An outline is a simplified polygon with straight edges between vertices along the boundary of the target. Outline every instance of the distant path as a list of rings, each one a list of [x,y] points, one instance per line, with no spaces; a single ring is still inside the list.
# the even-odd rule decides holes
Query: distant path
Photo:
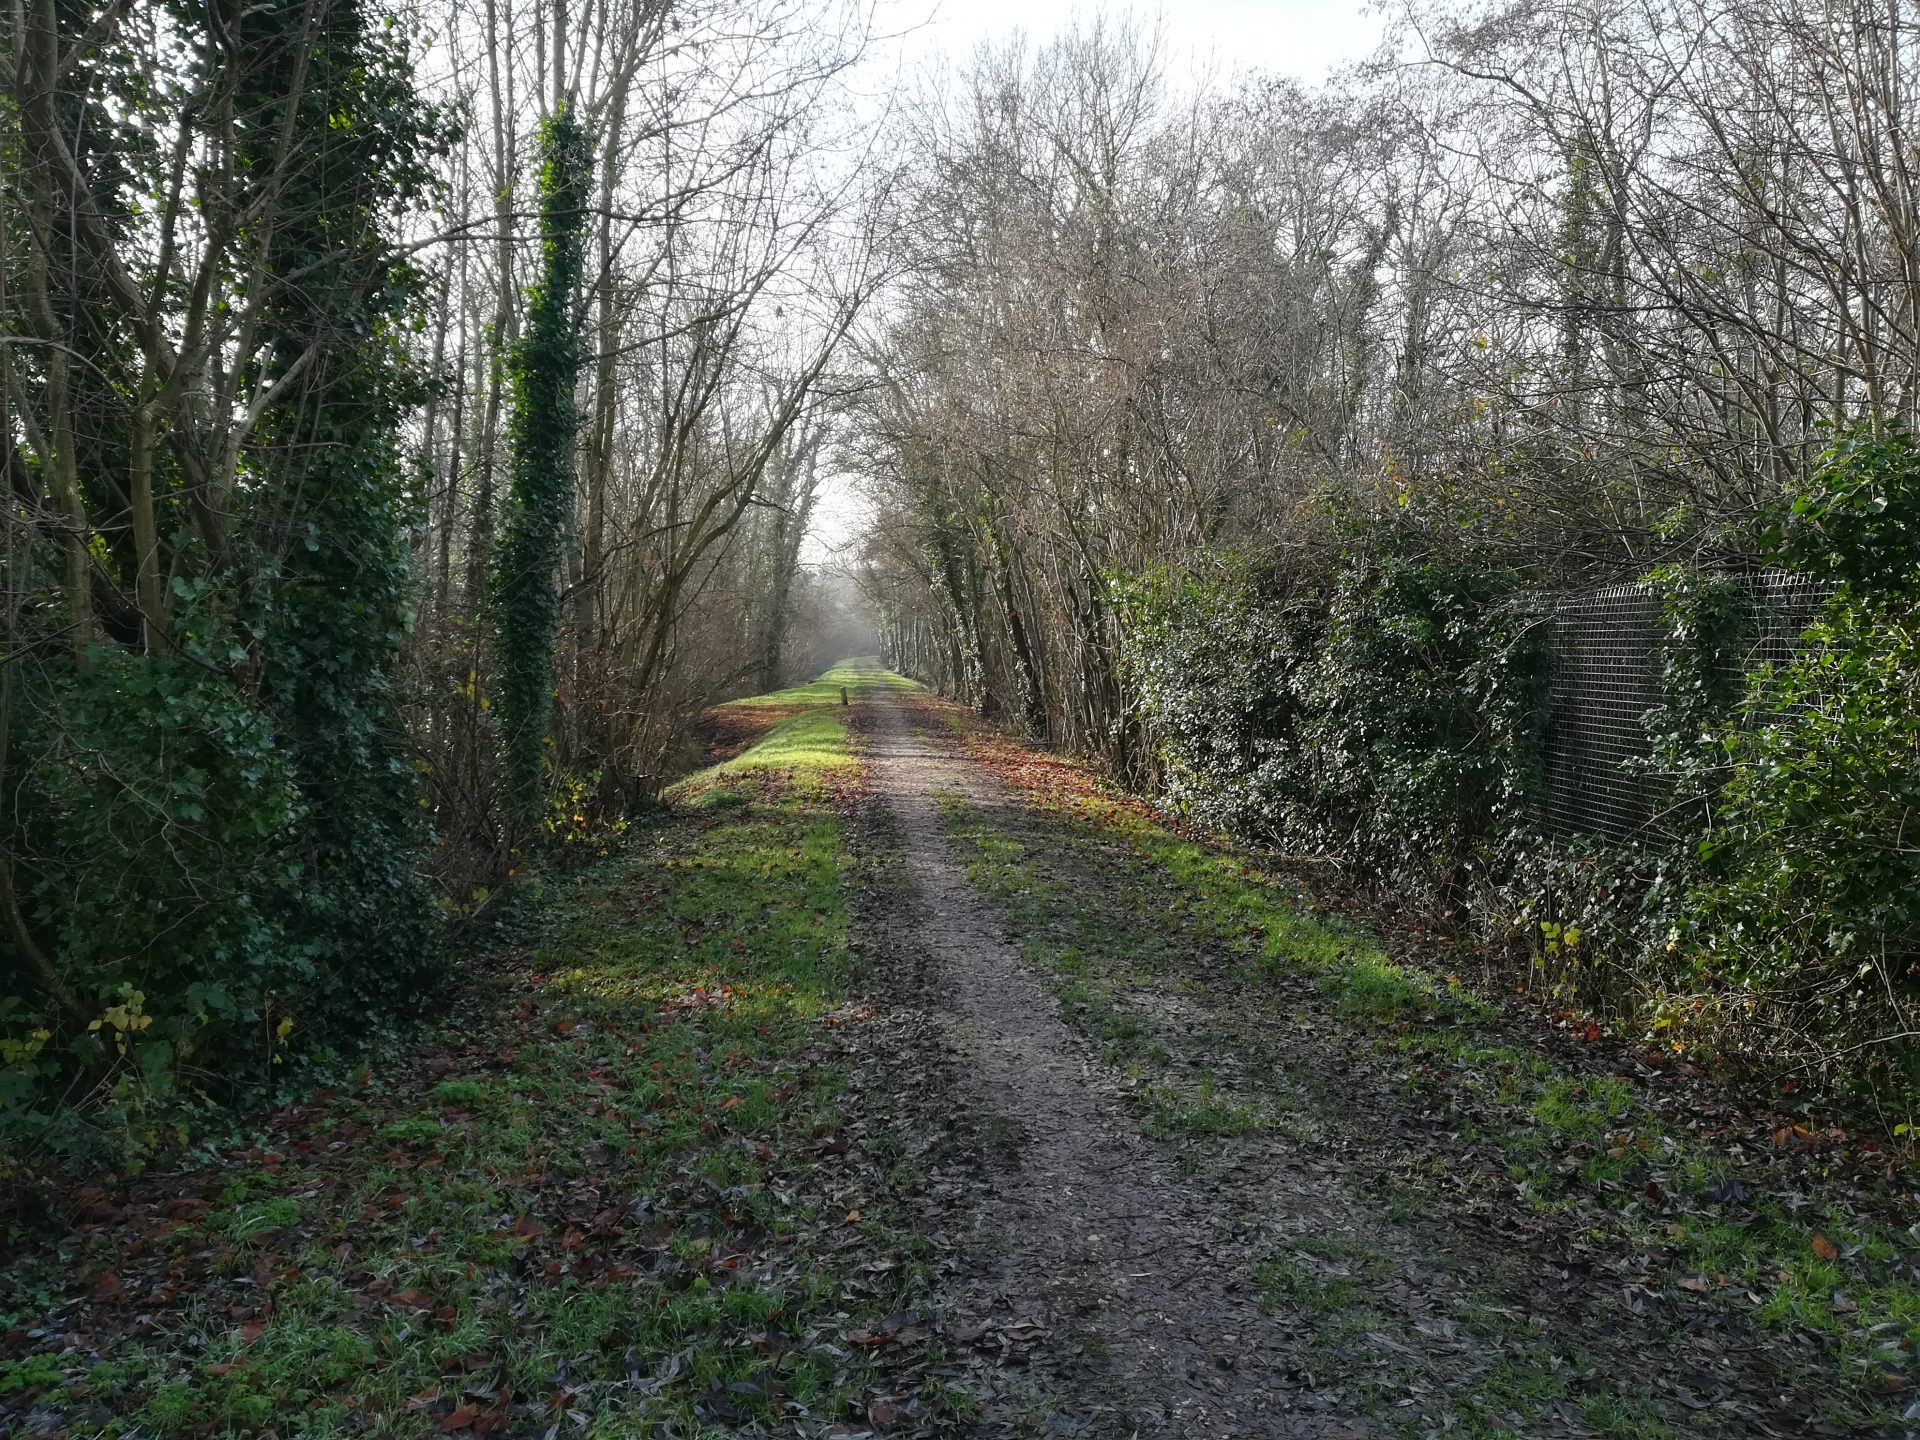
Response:
[[[944,1004],[953,1042],[967,1057],[961,1084],[967,1100],[1005,1129],[1007,1158],[992,1176],[988,1201],[974,1216],[969,1249],[982,1256],[1004,1322],[1035,1321],[1063,1344],[1062,1325],[1088,1331],[1102,1356],[1088,1372],[1101,1394],[1070,1397],[1058,1427],[1071,1434],[1209,1437],[1315,1437],[1349,1433],[1295,1411],[1285,1375],[1287,1349],[1275,1318],[1263,1313],[1248,1283],[1248,1256],[1221,1249],[1214,1198],[1180,1182],[1162,1149],[1141,1135],[1111,1087],[1091,1070],[1053,1000],[1015,951],[953,850],[938,802],[944,792],[983,806],[1004,803],[995,785],[946,738],[917,733],[897,700],[875,698],[867,773],[903,856],[911,914],[891,917],[894,928],[928,950],[936,1005]]]

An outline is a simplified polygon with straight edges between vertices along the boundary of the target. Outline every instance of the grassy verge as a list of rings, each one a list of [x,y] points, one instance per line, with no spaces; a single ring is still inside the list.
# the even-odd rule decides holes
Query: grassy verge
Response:
[[[1713,1087],[1649,1076],[1632,1051],[1556,1043],[1447,976],[1394,957],[1356,925],[1318,912],[1295,882],[1265,872],[1241,853],[1174,830],[1070,767],[974,734],[969,742],[1030,804],[1036,827],[1020,834],[993,814],[950,802],[949,819],[973,875],[1060,996],[1066,1013],[1134,1084],[1154,1128],[1202,1154],[1265,1128],[1325,1149],[1392,1197],[1383,1219],[1472,1215],[1572,1254],[1603,1296],[1627,1295],[1619,1321],[1644,1344],[1663,1333],[1683,1345],[1726,1324],[1776,1334],[1784,1354],[1821,1357],[1820,1405],[1837,1425],[1888,1425],[1908,1407],[1920,1324],[1912,1187],[1871,1153],[1842,1160],[1823,1133],[1742,1114]],[[1536,1362],[1551,1342],[1522,1332],[1508,1360],[1456,1393],[1452,1421],[1472,1433],[1509,1434],[1544,1406],[1571,1404],[1605,1433],[1660,1435],[1665,1422],[1593,1383],[1594,1357],[1572,1349],[1544,1372]],[[1391,1329],[1366,1300],[1375,1278],[1286,1251],[1272,1255],[1256,1278],[1277,1302],[1319,1316],[1314,1333],[1339,1366],[1342,1325],[1375,1335]],[[1451,1318],[1476,1335],[1482,1321],[1464,1313]]]
[[[281,1115],[257,1144],[204,1171],[77,1193],[72,1228],[26,1239],[0,1280],[0,1432],[128,1436],[534,1434],[736,1435],[771,1422],[821,1430],[901,1399],[885,1378],[906,1334],[917,1275],[911,1240],[876,1218],[868,1168],[846,1140],[840,1106],[846,1062],[835,1036],[858,1022],[849,957],[841,803],[857,776],[839,697],[896,681],[858,663],[767,701],[785,712],[756,748],[677,787],[678,820],[580,878],[524,952],[494,958],[417,1053]]]

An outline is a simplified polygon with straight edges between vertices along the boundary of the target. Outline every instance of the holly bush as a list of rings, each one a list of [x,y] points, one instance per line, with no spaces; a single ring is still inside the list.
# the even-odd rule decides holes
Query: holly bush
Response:
[[[1518,577],[1450,559],[1412,554],[1410,530],[1393,543],[1351,549],[1323,576],[1237,558],[1206,576],[1136,585],[1129,592],[1127,669],[1160,747],[1170,799],[1205,822],[1295,848],[1338,856],[1367,872],[1450,886],[1519,803],[1536,767],[1535,721],[1545,674],[1532,613],[1518,598]]]

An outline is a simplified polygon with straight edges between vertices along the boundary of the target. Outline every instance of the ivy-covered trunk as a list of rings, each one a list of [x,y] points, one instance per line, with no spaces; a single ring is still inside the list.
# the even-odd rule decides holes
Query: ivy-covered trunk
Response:
[[[237,491],[242,527],[249,657],[301,804],[287,851],[297,915],[280,949],[298,989],[261,997],[262,1022],[309,1020],[296,1007],[360,1018],[416,1000],[436,960],[431,899],[413,866],[425,829],[394,690],[394,671],[411,617],[409,538],[421,508],[399,448],[399,426],[423,393],[402,344],[403,329],[425,296],[424,275],[404,260],[382,225],[395,206],[425,194],[438,121],[416,96],[407,60],[362,0],[252,5],[241,18],[243,48],[256,60],[244,71],[239,151],[273,221],[255,240],[266,287],[259,322],[270,397],[240,463]]]
[[[540,200],[541,274],[530,293],[526,331],[512,353],[511,475],[500,551],[494,576],[494,621],[498,661],[497,706],[502,737],[502,778],[507,817],[516,842],[524,844],[537,828],[545,790],[544,779],[561,603],[556,583],[574,490],[574,444],[578,421],[575,392],[581,362],[573,299],[582,277],[590,147],[586,135],[562,106],[543,128]]]

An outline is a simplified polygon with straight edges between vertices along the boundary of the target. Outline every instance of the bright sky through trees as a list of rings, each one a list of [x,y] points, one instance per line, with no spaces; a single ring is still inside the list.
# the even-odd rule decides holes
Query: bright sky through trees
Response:
[[[1175,81],[1259,70],[1312,83],[1324,79],[1330,70],[1368,58],[1381,40],[1384,18],[1380,7],[1357,0],[1184,0],[1156,11],[1164,29],[1169,77]],[[899,0],[875,18],[879,28],[898,37],[879,46],[867,63],[869,93],[883,104],[889,89],[910,79],[917,70],[949,61],[961,63],[981,44],[1003,41],[1023,30],[1030,45],[1042,45],[1074,22],[1156,15],[1154,8],[1090,5],[1081,0]],[[803,552],[810,563],[826,562],[860,531],[865,508],[856,488],[834,475],[824,485]]]

